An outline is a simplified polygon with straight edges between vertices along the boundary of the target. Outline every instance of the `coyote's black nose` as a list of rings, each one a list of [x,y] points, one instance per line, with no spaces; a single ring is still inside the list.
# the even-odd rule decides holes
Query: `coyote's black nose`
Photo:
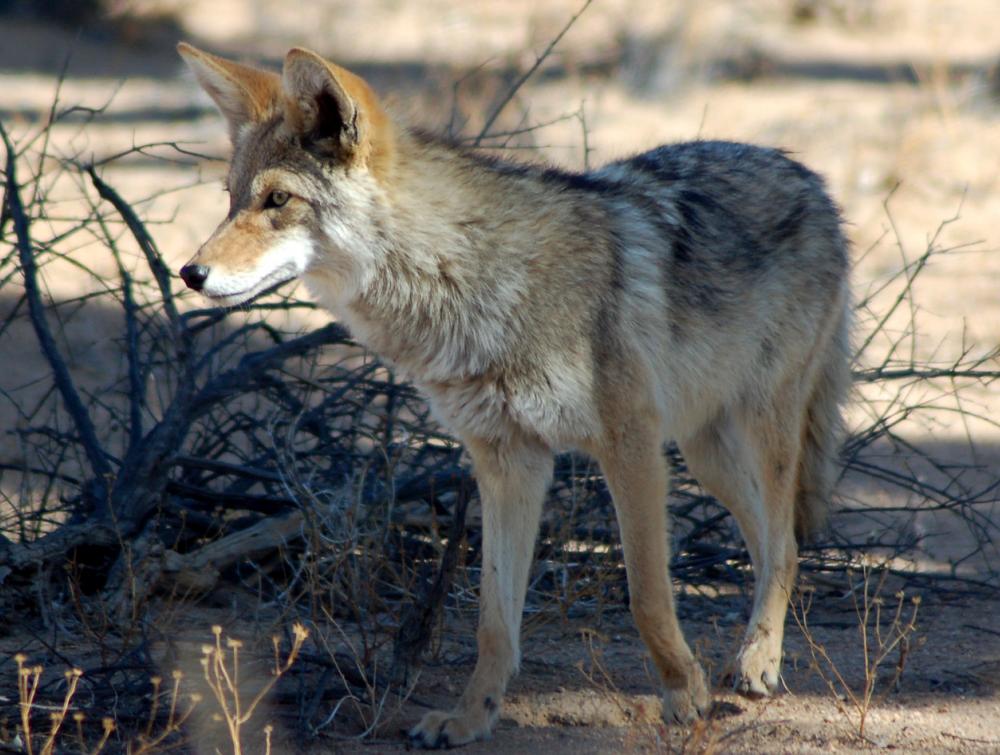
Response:
[[[193,264],[183,266],[180,271],[180,275],[188,287],[196,291],[201,291],[205,281],[209,274],[209,268],[203,265]]]

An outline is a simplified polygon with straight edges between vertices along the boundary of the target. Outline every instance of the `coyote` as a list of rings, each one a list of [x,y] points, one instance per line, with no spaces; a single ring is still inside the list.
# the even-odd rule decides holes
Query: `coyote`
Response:
[[[520,658],[519,633],[535,539],[557,449],[576,448],[598,460],[613,498],[621,533],[633,617],[663,679],[663,719],[686,724],[705,712],[711,702],[706,677],[681,633],[669,582],[665,441],[675,440],[695,478],[732,511],[748,547],[757,580],[752,615],[734,669],[736,690],[753,697],[771,694],[778,685],[785,613],[797,570],[797,541],[823,525],[833,484],[842,402],[849,387],[849,259],[838,212],[818,176],[777,150],[726,142],[701,141],[660,147],[583,174],[496,159],[404,126],[391,117],[363,79],[305,49],[289,50],[280,75],[231,62],[181,43],[178,50],[228,121],[233,150],[227,182],[229,215],[180,273],[187,285],[223,305],[237,305],[283,281],[297,278],[365,344],[398,368],[427,396],[435,416],[463,442],[473,462],[482,501],[483,538],[478,660],[464,694],[452,710],[428,712],[409,734],[424,747],[452,746],[487,737],[499,718],[501,699]]]

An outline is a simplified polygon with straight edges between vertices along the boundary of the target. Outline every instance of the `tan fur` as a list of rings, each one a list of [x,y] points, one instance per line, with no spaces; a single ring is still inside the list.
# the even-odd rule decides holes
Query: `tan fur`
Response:
[[[201,85],[215,101],[232,128],[244,122],[263,120],[274,108],[281,97],[281,80],[276,74],[236,63],[197,49],[186,43],[179,43],[177,49],[195,73]]]
[[[435,415],[467,445],[479,483],[484,521],[479,657],[470,682],[454,710],[430,712],[411,732],[416,743],[430,747],[460,744],[490,735],[508,679],[518,666],[520,622],[542,503],[552,476],[552,451],[575,447],[597,458],[606,476],[620,524],[633,614],[664,682],[664,718],[684,724],[704,712],[710,700],[705,676],[685,641],[675,614],[668,572],[665,440],[676,439],[694,475],[731,510],[746,540],[757,579],[753,611],[735,673],[737,689],[748,695],[768,695],[778,684],[785,611],[797,568],[796,532],[803,537],[823,523],[832,486],[841,404],[849,383],[847,253],[837,214],[818,177],[777,151],[723,142],[665,146],[583,175],[492,160],[394,124],[364,81],[308,51],[291,50],[273,103],[259,103],[260,82],[274,81],[185,47],[181,51],[231,122],[234,151],[228,182],[232,200],[229,216],[181,273],[191,286],[222,303],[242,302],[277,282],[297,277],[363,342],[404,372],[427,395]]]

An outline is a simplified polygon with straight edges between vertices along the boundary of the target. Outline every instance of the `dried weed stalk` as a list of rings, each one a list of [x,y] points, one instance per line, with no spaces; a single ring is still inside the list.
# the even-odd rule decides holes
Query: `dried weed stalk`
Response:
[[[203,655],[201,662],[204,678],[216,701],[228,731],[234,755],[241,755],[244,747],[242,731],[264,699],[276,683],[294,664],[310,632],[300,624],[294,624],[293,629],[293,642],[285,658],[281,659],[281,642],[278,636],[271,637],[274,650],[274,665],[271,674],[252,698],[246,700],[241,678],[240,651],[242,647],[242,641],[228,637],[223,646],[221,626],[213,626],[214,644],[203,645]],[[265,730],[265,750],[270,753],[270,735],[272,730],[269,725]]]
[[[813,590],[800,590],[790,612],[809,647],[812,669],[825,683],[841,712],[854,726],[859,737],[866,740],[866,723],[872,709],[883,702],[892,691],[897,689],[906,666],[909,651],[917,633],[917,613],[922,600],[918,594],[907,599],[904,590],[897,590],[889,604],[882,592],[890,571],[862,563],[860,577],[855,580],[853,570],[847,572],[848,587],[857,621],[861,679],[856,685],[850,682],[851,673],[833,658],[825,646],[818,640],[809,624],[809,614],[812,606]],[[881,675],[889,662],[893,665],[888,677]]]

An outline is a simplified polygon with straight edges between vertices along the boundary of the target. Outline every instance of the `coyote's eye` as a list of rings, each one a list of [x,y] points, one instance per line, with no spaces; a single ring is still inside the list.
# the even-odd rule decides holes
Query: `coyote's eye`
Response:
[[[264,209],[275,208],[280,208],[286,204],[290,196],[287,192],[278,190],[271,192],[267,197],[264,204]]]

